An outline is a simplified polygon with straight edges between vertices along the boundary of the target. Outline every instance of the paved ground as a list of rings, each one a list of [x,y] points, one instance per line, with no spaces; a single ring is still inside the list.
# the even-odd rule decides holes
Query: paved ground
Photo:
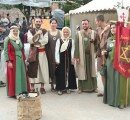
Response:
[[[47,92],[47,94],[41,96],[42,108],[43,111],[42,112],[43,115],[41,120],[130,120],[130,107],[128,107],[124,109],[120,110],[122,109],[115,108],[102,103],[102,98],[97,97],[96,94],[97,93],[86,93],[78,94],[77,92],[73,92],[70,94],[65,94],[61,96],[59,96],[55,93],[52,93],[49,86],[46,86]],[[17,100],[12,98],[8,98],[6,95],[6,88],[0,88],[0,120],[17,120]]]

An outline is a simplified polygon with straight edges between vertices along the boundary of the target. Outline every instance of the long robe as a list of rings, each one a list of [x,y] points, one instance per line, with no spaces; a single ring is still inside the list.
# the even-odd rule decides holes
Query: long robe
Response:
[[[23,52],[22,51],[22,45],[21,40],[19,44],[16,44],[16,42],[7,37],[4,42],[4,51],[5,59],[7,62],[7,95],[10,96],[14,96],[18,95],[23,92],[27,92],[28,91],[27,88],[27,80],[25,66],[24,59],[25,61],[25,56]],[[11,61],[13,65],[13,68],[9,68],[8,65],[8,61]]]
[[[94,47],[92,51],[92,46],[94,46],[96,42],[96,38],[95,40],[96,34],[94,33],[93,43],[89,42],[92,40],[92,32],[90,29],[87,35],[84,34],[84,30],[81,31],[77,33],[79,34],[76,36],[75,47],[75,58],[79,58],[80,59],[80,63],[76,65],[77,69],[78,79],[78,88],[83,91],[95,91],[93,90],[97,89],[97,84],[95,66],[95,59],[94,57],[95,49]]]
[[[55,83],[56,82],[55,77],[55,70],[56,66],[55,57],[55,48],[57,39],[60,39],[61,38],[60,31],[58,30],[56,35],[55,36],[51,35],[50,31],[48,31],[48,44],[46,46],[46,51],[48,62],[49,67],[49,71],[50,83]]]
[[[70,39],[68,45],[67,49],[65,51],[61,52],[60,51],[61,46],[63,43],[64,42],[60,39],[58,39],[56,43],[55,58],[57,63],[59,63],[59,65],[57,65],[56,72],[56,90],[62,90],[60,91],[67,89],[77,89],[76,78],[76,76],[74,66],[72,63],[72,61],[74,54],[74,41]]]
[[[114,43],[115,45],[113,38],[114,37],[110,37],[108,40],[107,45],[107,50],[109,51],[107,55],[106,63],[107,69],[107,74],[105,84],[104,100],[104,103],[106,103],[112,106],[117,107],[121,106],[122,105],[126,106],[126,83],[127,81],[125,77],[124,77],[118,72],[113,68],[113,61],[114,53],[113,55],[114,51]],[[130,90],[130,83],[129,81],[128,88],[128,99],[127,101],[130,106],[130,94],[129,96]]]

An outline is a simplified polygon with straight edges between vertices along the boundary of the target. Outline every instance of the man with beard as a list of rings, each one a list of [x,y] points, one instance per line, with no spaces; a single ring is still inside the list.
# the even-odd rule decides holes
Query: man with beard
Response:
[[[77,92],[81,93],[83,91],[92,92],[96,90],[97,89],[97,85],[95,64],[95,55],[96,41],[97,43],[96,37],[96,33],[92,30],[91,30],[89,26],[89,22],[86,18],[85,20],[82,20],[82,29],[77,33],[75,43],[75,57],[77,70],[78,80],[78,87],[79,91]]]
[[[42,20],[40,18],[36,18],[35,21],[35,27],[37,28],[33,28],[29,30],[27,35],[28,39],[29,44],[30,42],[30,52],[29,56],[30,60],[28,59],[29,64],[28,67],[28,74],[31,85],[31,90],[33,91],[35,90],[34,85],[34,84],[39,83],[41,84],[41,86],[40,90],[41,94],[47,93],[46,92],[44,88],[44,84],[49,82],[49,77],[48,66],[48,62],[46,57],[45,46],[48,42],[48,35],[46,30],[45,29],[41,29]],[[32,61],[31,58],[32,57],[33,57],[36,56],[36,59]],[[32,50],[31,49],[35,49],[36,52],[31,51]],[[31,55],[31,52],[34,54],[35,55]]]

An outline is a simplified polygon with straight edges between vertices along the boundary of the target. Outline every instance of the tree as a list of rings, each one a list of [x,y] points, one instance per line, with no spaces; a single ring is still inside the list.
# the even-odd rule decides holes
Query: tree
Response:
[[[82,5],[86,4],[91,1],[93,0],[67,0],[66,3],[62,4],[62,7],[65,12],[66,13],[67,13],[71,10],[75,9],[81,6]]]
[[[72,1],[80,5],[84,5],[93,0],[66,0],[68,1]]]

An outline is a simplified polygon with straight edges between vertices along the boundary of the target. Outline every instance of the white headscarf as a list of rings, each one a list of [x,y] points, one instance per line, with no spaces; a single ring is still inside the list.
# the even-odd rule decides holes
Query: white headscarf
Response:
[[[16,41],[16,44],[19,44],[20,42],[19,33],[19,29],[18,31],[18,35],[16,36],[14,35],[13,30],[18,29],[18,27],[16,26],[11,26],[9,36],[10,39]]]
[[[62,30],[61,38],[63,42],[63,44],[61,46],[60,52],[63,52],[67,49],[69,41],[71,35],[71,31],[69,27],[64,27]],[[65,29],[68,30],[69,34],[67,38],[65,38],[63,33]]]

